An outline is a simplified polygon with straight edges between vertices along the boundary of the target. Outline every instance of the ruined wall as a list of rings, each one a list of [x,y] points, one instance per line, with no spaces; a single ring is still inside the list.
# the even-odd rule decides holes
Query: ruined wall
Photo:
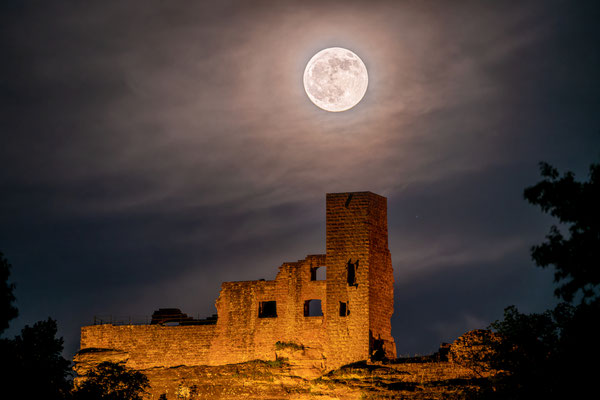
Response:
[[[304,304],[306,300],[320,299],[324,310],[326,305],[326,280],[311,281],[311,269],[325,266],[325,255],[312,255],[303,260],[293,263],[284,263],[274,281],[247,281],[223,283],[220,295],[216,302],[219,317],[216,325],[170,326],[152,325],[97,325],[83,327],[81,333],[81,349],[106,349],[114,352],[102,352],[103,357],[113,357],[117,361],[127,360],[127,367],[138,369],[184,365],[219,365],[244,362],[257,359],[275,360],[277,356],[276,342],[291,342],[304,346],[307,350],[296,354],[305,367],[325,368],[323,355],[327,340],[323,316],[304,316]],[[260,302],[275,301],[277,306],[277,316],[259,319]]]
[[[209,350],[214,336],[216,325],[173,326],[147,325],[125,325],[119,326],[107,325],[82,326],[81,333],[81,349],[111,349],[118,350],[124,354],[118,356],[116,361],[127,360],[127,366],[136,369],[145,369],[158,366],[167,367],[182,365],[203,365],[209,361]]]
[[[324,317],[304,317],[304,301],[314,299],[325,299],[326,281],[311,281],[311,268],[325,265],[325,256],[315,255],[294,263],[284,263],[274,281],[223,282],[219,298],[216,303],[219,317],[217,325],[216,335],[211,352],[215,356],[211,361],[212,365],[261,359],[270,360],[275,359],[275,343],[279,341],[284,342],[293,342],[308,347],[322,350],[326,340],[323,327]],[[260,302],[276,301],[277,316],[259,318]]]
[[[276,342],[291,342],[302,346],[304,350],[283,355],[298,368],[332,369],[352,362],[368,359],[376,350],[391,358],[395,357],[395,347],[391,332],[390,318],[393,312],[393,274],[387,238],[387,204],[385,198],[369,192],[327,194],[326,202],[326,255],[310,255],[303,261],[283,263],[274,281],[224,282],[216,303],[218,318],[216,325],[184,326],[91,326],[82,328],[81,349],[99,348],[112,350],[103,352],[103,357],[126,359],[129,367],[140,369],[181,365],[221,365],[256,360],[275,360],[278,355]],[[323,316],[306,316],[305,309],[307,300],[320,300]],[[315,280],[311,271],[318,267],[326,268],[326,280]],[[261,311],[272,306],[273,315],[261,315]],[[351,263],[353,273],[348,272]]]

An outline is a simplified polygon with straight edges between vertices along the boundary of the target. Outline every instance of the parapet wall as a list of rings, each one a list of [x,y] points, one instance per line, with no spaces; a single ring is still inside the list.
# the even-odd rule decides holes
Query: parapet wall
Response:
[[[136,369],[145,369],[155,367],[172,367],[182,365],[203,365],[208,363],[210,346],[214,336],[216,325],[175,326],[144,325],[95,325],[81,328],[81,349],[107,349],[116,350],[125,353],[124,357],[127,361],[127,366]]]

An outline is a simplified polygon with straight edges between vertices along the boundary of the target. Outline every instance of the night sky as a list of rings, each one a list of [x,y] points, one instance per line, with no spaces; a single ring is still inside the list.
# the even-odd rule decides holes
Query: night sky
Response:
[[[523,199],[523,189],[541,180],[537,164],[542,160],[586,180],[588,166],[600,157],[600,8],[597,1],[269,1],[6,1],[0,4],[0,249],[11,264],[20,316],[5,335],[13,336],[25,325],[50,316],[57,320],[68,358],[78,349],[79,327],[93,322],[94,315],[147,316],[160,307],[177,307],[196,317],[213,315],[221,281],[274,279],[280,264],[325,252],[325,192],[371,191],[388,197],[389,240],[395,276],[395,313],[391,322],[399,356],[431,352],[469,329],[482,328],[502,316],[503,308],[514,303],[523,312],[541,311],[554,305],[552,271],[534,267],[528,248],[542,241],[553,221]],[[349,48],[361,57],[369,71],[369,86],[364,99],[350,111],[332,114],[314,106],[303,91],[302,75],[307,62],[318,50],[334,46]]]

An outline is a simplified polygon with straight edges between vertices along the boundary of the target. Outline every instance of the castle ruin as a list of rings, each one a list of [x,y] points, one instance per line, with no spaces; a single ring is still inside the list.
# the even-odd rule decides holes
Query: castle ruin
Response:
[[[326,255],[310,255],[297,262],[287,262],[280,266],[275,281],[260,280],[223,283],[216,304],[218,318],[169,326],[161,322],[159,313],[152,324],[138,325],[99,324],[81,327],[81,349],[74,361],[81,364],[92,359],[126,363],[128,367],[138,370],[160,367],[167,368],[178,366],[214,366],[238,363],[254,360],[275,360],[279,351],[285,351],[286,344],[303,350],[288,353],[289,361],[302,360],[323,371],[361,360],[397,357],[390,321],[393,311],[393,296],[394,280],[390,253],[388,248],[387,199],[371,192],[326,194]]]

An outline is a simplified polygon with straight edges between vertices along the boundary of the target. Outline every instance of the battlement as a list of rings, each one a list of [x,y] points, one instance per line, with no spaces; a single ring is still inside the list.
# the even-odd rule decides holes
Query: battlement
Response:
[[[304,260],[282,263],[274,280],[223,282],[216,304],[217,314],[216,323],[200,325],[163,326],[162,320],[174,322],[172,316],[163,319],[158,311],[153,325],[107,325],[82,327],[81,350],[74,361],[82,365],[93,359],[126,361],[128,366],[138,369],[160,367],[233,364],[257,359],[273,361],[281,350],[276,343],[293,343],[299,351],[287,351],[286,356],[293,363],[322,371],[336,368],[342,365],[366,359],[396,358],[395,344],[391,334],[390,319],[393,313],[393,273],[388,243],[386,198],[370,192],[326,194],[326,255],[308,255]],[[190,318],[176,309],[178,320],[190,323]]]

